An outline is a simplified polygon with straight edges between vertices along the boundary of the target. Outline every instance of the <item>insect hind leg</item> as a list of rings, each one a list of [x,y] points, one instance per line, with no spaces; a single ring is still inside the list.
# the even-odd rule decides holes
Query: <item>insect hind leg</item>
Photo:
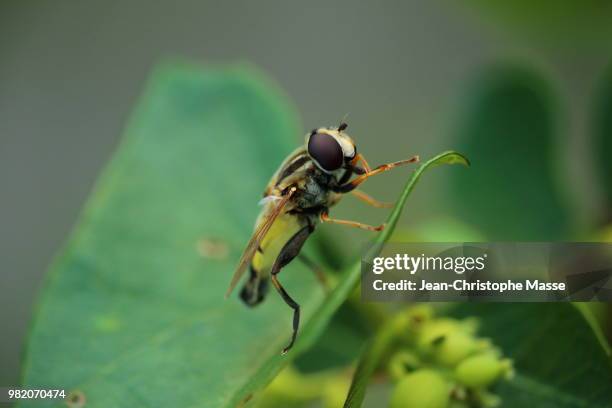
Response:
[[[240,292],[240,297],[245,304],[250,307],[253,307],[259,304],[264,300],[269,288],[268,283],[268,279],[260,276],[254,269],[252,265],[250,268],[250,276]]]
[[[327,277],[324,272],[322,268],[315,262],[306,255],[301,252],[298,257],[304,264],[306,266],[313,272],[316,278],[326,292],[329,292],[331,289]]]
[[[277,276],[281,269],[293,260],[299,253],[305,241],[315,228],[309,225],[298,231],[283,247],[274,263],[271,272],[271,278],[273,284],[287,305],[293,309],[293,327],[292,336],[289,344],[283,349],[282,354],[285,354],[293,345],[296,339],[299,326],[300,316],[300,306],[286,291],[280,282]]]

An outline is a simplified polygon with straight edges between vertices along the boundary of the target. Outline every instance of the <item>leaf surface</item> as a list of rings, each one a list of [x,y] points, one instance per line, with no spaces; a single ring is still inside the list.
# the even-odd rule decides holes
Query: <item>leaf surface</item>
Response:
[[[290,335],[290,311],[274,293],[259,308],[248,309],[235,297],[223,299],[229,280],[259,211],[257,203],[268,180],[284,157],[294,148],[301,132],[289,103],[268,80],[250,68],[240,67],[205,71],[188,65],[169,65],[156,70],[132,118],[122,142],[98,182],[63,253],[54,261],[41,296],[29,340],[24,367],[24,385],[34,388],[41,386],[80,390],[85,396],[88,407],[189,406],[225,407],[235,405],[236,395],[267,361],[278,354]],[[311,273],[295,262],[282,277],[288,289],[303,304],[305,322],[324,296]],[[197,249],[204,244],[204,257]]]

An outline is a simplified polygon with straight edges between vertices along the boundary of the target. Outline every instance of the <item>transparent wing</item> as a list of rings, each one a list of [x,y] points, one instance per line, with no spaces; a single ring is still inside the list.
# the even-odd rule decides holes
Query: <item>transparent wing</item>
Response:
[[[243,275],[260,245],[263,239],[276,219],[280,214],[292,195],[297,190],[293,186],[288,192],[277,201],[275,206],[268,212],[263,220],[253,234],[246,247],[241,257],[237,267],[234,273],[225,296],[227,298],[231,293]]]

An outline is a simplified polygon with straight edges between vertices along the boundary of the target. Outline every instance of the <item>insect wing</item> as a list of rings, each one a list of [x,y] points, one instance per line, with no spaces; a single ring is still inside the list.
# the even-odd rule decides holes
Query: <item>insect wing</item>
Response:
[[[246,247],[241,257],[233,276],[225,296],[227,298],[231,293],[243,275],[264,238],[276,219],[280,214],[292,195],[297,190],[293,186],[286,195],[279,199],[274,207],[266,214],[264,219],[259,225],[253,234]]]

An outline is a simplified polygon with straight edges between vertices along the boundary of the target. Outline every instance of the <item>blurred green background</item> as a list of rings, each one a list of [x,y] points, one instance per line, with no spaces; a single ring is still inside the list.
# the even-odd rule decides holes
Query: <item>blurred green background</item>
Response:
[[[417,154],[428,157],[442,150],[455,149],[466,153],[474,163],[471,172],[442,171],[432,175],[412,199],[403,219],[404,226],[434,240],[475,237],[500,240],[567,240],[604,239],[603,230],[612,217],[612,77],[610,70],[612,9],[599,1],[569,2],[563,8],[548,0],[534,5],[524,1],[495,5],[482,1],[380,2],[364,4],[349,2],[213,2],[205,1],[157,2],[108,0],[103,2],[55,1],[3,1],[0,8],[0,250],[0,386],[18,383],[20,354],[37,290],[48,263],[65,239],[101,167],[111,155],[132,108],[153,65],[167,57],[189,58],[209,64],[249,61],[267,72],[292,99],[302,116],[303,130],[337,124],[348,113],[349,132],[372,165]],[[382,199],[392,200],[407,175],[397,172],[371,182],[365,190]],[[383,215],[347,199],[334,214],[376,223]],[[369,236],[339,230],[359,242]],[[471,191],[460,200],[454,199],[459,191]],[[296,146],[304,135],[295,134]]]

